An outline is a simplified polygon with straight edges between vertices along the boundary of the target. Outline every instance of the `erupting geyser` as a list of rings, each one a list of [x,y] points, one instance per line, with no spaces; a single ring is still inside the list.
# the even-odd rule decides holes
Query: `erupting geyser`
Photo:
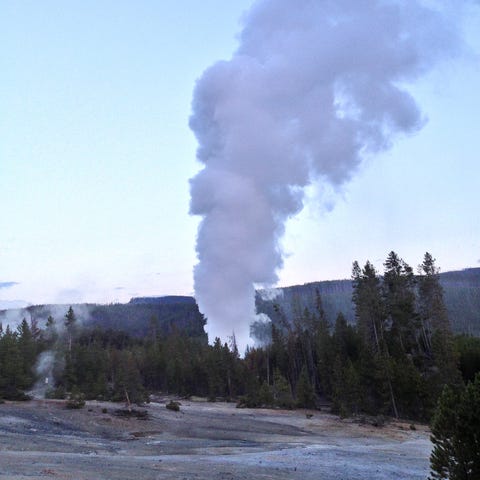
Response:
[[[312,183],[329,182],[335,189],[350,178],[366,155],[388,149],[395,134],[416,132],[424,123],[419,109],[404,85],[427,71],[440,58],[454,53],[459,43],[448,12],[449,2],[434,2],[379,0],[263,0],[256,3],[246,17],[238,49],[229,61],[218,62],[205,71],[195,87],[190,125],[199,142],[197,157],[205,166],[191,181],[191,213],[202,217],[197,238],[198,263],[194,271],[195,294],[201,311],[206,315],[210,342],[218,335],[225,342],[234,330],[241,354],[248,343],[250,322],[255,319],[254,286],[270,286],[276,284],[278,271],[282,266],[282,253],[279,242],[284,232],[285,221],[303,208],[303,188]]]

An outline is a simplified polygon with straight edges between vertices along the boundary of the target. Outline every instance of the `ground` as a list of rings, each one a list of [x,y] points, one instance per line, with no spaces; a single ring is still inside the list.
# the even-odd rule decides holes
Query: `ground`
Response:
[[[377,480],[426,479],[428,472],[428,459],[431,448],[428,429],[417,425],[413,431],[409,423],[393,422],[381,427],[338,418],[323,412],[298,410],[294,411],[254,409],[236,409],[234,403],[207,403],[199,399],[182,400],[179,413],[166,409],[169,399],[158,398],[141,409],[148,412],[148,419],[119,417],[113,413],[122,405],[89,401],[83,410],[68,410],[62,401],[35,400],[28,402],[9,402],[0,405],[0,480],[12,479],[19,480],[40,478],[83,480],[116,479],[120,480],[174,479],[219,480],[282,479],[323,480]]]

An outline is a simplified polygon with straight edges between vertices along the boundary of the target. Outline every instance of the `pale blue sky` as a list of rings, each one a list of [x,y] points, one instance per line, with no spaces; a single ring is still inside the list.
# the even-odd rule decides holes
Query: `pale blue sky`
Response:
[[[0,0],[0,203],[1,207],[0,254],[0,302],[20,299],[33,303],[91,301],[126,301],[133,295],[191,294],[197,220],[188,215],[189,196],[188,181],[200,168],[195,159],[196,142],[188,127],[193,86],[203,70],[218,59],[227,59],[235,49],[240,17],[253,1],[67,1]],[[480,140],[478,115],[480,111],[480,13],[473,8],[464,27],[471,54],[444,65],[411,88],[429,122],[415,137],[400,139],[389,153],[370,159],[343,192],[334,196],[334,210],[327,211],[314,195],[304,213],[289,222],[284,245],[289,255],[280,276],[282,285],[350,276],[351,261],[371,259],[378,267],[392,248],[413,265],[419,264],[425,250],[431,251],[444,271],[479,265],[480,253]],[[1,282],[19,282],[2,289]]]

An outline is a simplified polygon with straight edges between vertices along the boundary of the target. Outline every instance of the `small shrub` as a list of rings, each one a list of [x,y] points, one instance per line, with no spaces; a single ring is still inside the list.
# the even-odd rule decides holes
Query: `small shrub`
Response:
[[[129,419],[130,418],[136,418],[142,420],[147,420],[149,419],[149,415],[147,411],[146,410],[126,409],[118,409],[114,411],[113,410],[113,415]]]
[[[341,419],[345,419],[350,417],[350,411],[342,404],[339,409],[338,414]]]
[[[272,406],[274,403],[274,398],[272,388],[265,381],[261,386],[259,390],[258,397],[259,404],[262,406],[267,406],[265,407]]]
[[[62,400],[66,398],[66,392],[64,386],[60,386],[55,388],[47,390],[45,394],[45,398],[48,399],[62,399]]]
[[[249,408],[247,401],[245,397],[241,397],[238,401],[236,405],[236,408]]]
[[[166,403],[166,408],[173,411],[180,411],[180,403],[172,400],[167,405]]]
[[[372,426],[377,427],[382,427],[385,425],[386,419],[383,415],[379,415],[375,417],[372,422]]]
[[[80,409],[84,407],[85,405],[85,395],[77,390],[73,390],[69,396],[69,398],[66,404],[66,407],[70,409]]]
[[[26,401],[31,400],[31,396],[27,395],[21,390],[20,390],[15,387],[11,386],[7,386],[6,388],[2,389],[2,397],[4,400],[19,401]]]

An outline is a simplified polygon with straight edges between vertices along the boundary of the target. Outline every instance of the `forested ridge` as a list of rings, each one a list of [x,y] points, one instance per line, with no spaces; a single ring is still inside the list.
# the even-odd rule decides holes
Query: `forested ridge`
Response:
[[[122,330],[134,336],[144,336],[148,330],[149,319],[153,316],[157,318],[161,329],[167,334],[174,325],[183,330],[187,327],[192,334],[199,334],[203,331],[204,319],[199,312],[193,297],[177,296],[165,296],[161,297],[133,297],[128,304],[117,303],[104,305],[92,304],[82,304],[72,305],[77,312],[80,322],[85,325]],[[330,280],[276,289],[280,294],[272,299],[264,299],[261,291],[257,292],[256,302],[258,312],[266,314],[276,322],[277,318],[276,312],[281,311],[289,321],[293,321],[294,311],[299,306],[314,310],[317,290],[322,297],[323,307],[329,326],[333,327],[337,315],[341,312],[349,324],[356,322],[355,309],[352,300],[353,287],[352,280]],[[444,299],[453,333],[480,336],[480,268],[470,268],[465,270],[450,272],[440,272],[438,277],[444,292]],[[69,305],[33,305],[29,307],[5,310],[0,310],[0,322],[8,323],[8,319],[18,323],[24,318],[36,320],[40,324],[44,323],[49,315],[60,318],[67,312]]]
[[[351,279],[314,282],[277,289],[279,295],[273,299],[262,299],[262,290],[257,293],[257,307],[258,311],[266,314],[275,319],[274,305],[280,306],[284,315],[289,319],[294,318],[294,310],[297,304],[313,309],[315,305],[315,297],[318,289],[322,297],[325,313],[329,321],[333,326],[337,313],[342,312],[348,323],[356,323],[355,307],[352,301],[353,283]],[[444,299],[453,332],[457,334],[465,333],[471,335],[480,336],[480,268],[470,268],[459,271],[439,272],[438,278],[444,292]]]
[[[296,303],[292,308],[294,320],[287,319],[279,305],[273,305],[277,321],[263,325],[265,337],[263,345],[248,349],[243,359],[238,353],[234,335],[227,344],[217,339],[209,346],[205,333],[188,322],[178,324],[159,321],[153,310],[144,310],[148,315],[141,334],[133,335],[114,327],[114,320],[104,326],[80,322],[73,306],[64,314],[56,318],[51,315],[41,327],[36,319],[23,320],[16,329],[6,325],[0,332],[0,398],[19,399],[32,389],[52,397],[66,398],[73,393],[89,399],[123,400],[127,396],[132,401],[146,401],[150,392],[159,391],[182,395],[199,395],[211,398],[234,399],[244,406],[319,407],[326,404],[334,412],[344,416],[364,413],[374,415],[382,414],[419,420],[429,420],[437,400],[445,385],[459,387],[480,371],[480,338],[452,335],[437,268],[431,255],[426,254],[418,276],[396,253],[390,252],[381,276],[368,261],[362,268],[356,261],[353,265],[352,288],[356,324],[349,324],[342,313],[337,314],[333,327],[325,314],[321,292],[316,290],[313,308]],[[170,302],[168,307],[181,316],[182,308],[192,308],[187,300],[177,304]]]
[[[175,327],[194,335],[201,334],[205,320],[199,312],[193,297],[179,296],[164,296],[160,297],[133,297],[128,304],[72,304],[82,325],[121,330],[134,336],[144,336],[148,330],[149,319],[153,316],[157,317],[162,332],[167,334]],[[320,293],[326,318],[332,329],[337,315],[341,312],[349,324],[356,322],[355,307],[352,301],[353,285],[351,280],[333,280],[309,283],[276,289],[279,295],[272,299],[264,299],[261,291],[257,292],[256,302],[258,312],[267,314],[276,324],[279,319],[278,310],[292,323],[294,316],[294,311],[300,307],[314,310],[317,291]],[[444,292],[444,299],[453,333],[480,336],[480,268],[471,268],[466,270],[439,273],[438,277]],[[6,324],[9,320],[18,323],[24,318],[36,320],[40,325],[44,324],[50,314],[57,318],[63,317],[71,305],[35,305],[27,307],[0,311],[0,321]]]
[[[205,321],[192,297],[159,297],[161,298],[133,299],[127,304],[118,303],[110,304],[71,304],[76,313],[78,322],[83,327],[119,330],[136,337],[142,337],[148,334],[149,322],[153,316],[157,319],[162,334],[169,335],[176,329],[187,335],[202,335]],[[39,325],[44,326],[49,315],[58,320],[65,315],[70,305],[36,305],[24,308],[4,311],[0,311],[0,323],[18,323],[24,318]]]

